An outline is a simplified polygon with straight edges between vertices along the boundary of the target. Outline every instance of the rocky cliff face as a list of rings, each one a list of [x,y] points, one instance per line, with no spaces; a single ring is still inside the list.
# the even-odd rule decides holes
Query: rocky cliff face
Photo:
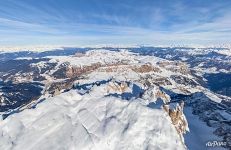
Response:
[[[186,64],[182,62],[179,62],[175,61],[177,62],[165,61],[161,61],[157,63],[159,64],[158,65],[163,68],[167,68],[165,69],[175,72],[180,72],[182,74],[187,75],[185,74],[190,74],[190,70],[187,65],[188,64]]]
[[[156,66],[154,66],[149,63],[145,64],[144,64],[140,66],[134,66],[133,65],[132,70],[138,73],[142,73],[155,72],[161,72],[161,70]]]
[[[121,82],[116,82],[112,81],[111,83],[110,81],[106,88],[108,94],[109,93],[124,93],[128,88],[128,83],[124,82],[125,81]]]
[[[157,86],[153,85],[151,86],[150,86],[146,89],[142,95],[142,99],[143,98],[147,100],[153,100],[154,102],[160,99],[162,100],[165,105],[166,103],[170,102],[170,98],[169,95],[167,95],[164,91],[160,90],[161,89]]]
[[[167,114],[168,114],[171,119],[171,120],[177,131],[183,143],[184,141],[183,134],[185,134],[187,130],[188,132],[189,130],[188,123],[186,118],[183,112],[184,104],[183,100],[180,104],[177,103],[175,107],[172,108],[168,105],[163,105],[163,108]]]
[[[93,64],[85,66],[78,67],[74,66],[68,66],[66,70],[66,77],[68,78],[72,78],[77,77],[83,74],[88,73],[97,69],[102,66],[101,63],[93,63]]]

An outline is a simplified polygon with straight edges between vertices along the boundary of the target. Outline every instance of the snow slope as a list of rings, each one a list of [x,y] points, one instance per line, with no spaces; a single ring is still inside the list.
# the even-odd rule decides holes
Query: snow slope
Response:
[[[162,109],[152,109],[142,105],[139,100],[131,101],[127,101],[112,97],[103,97],[97,89],[97,91],[93,89],[91,93],[82,96],[73,90],[51,98],[38,105],[33,109],[24,110],[23,112],[13,115],[0,122],[0,148],[5,150],[12,149],[16,150],[29,149],[33,150],[38,149],[46,150],[55,149],[96,149],[125,150],[160,149],[177,149],[175,150],[185,149],[174,127],[167,116]]]
[[[0,120],[0,149],[11,149],[15,150],[30,149],[69,149],[91,149],[120,150],[165,149],[169,150],[176,149],[187,149],[184,143],[175,127],[180,126],[179,122],[175,121],[178,117],[173,118],[176,111],[168,111],[161,109],[162,104],[171,102],[171,97],[167,94],[178,94],[189,95],[195,93],[203,93],[214,102],[221,103],[222,99],[207,89],[201,86],[190,72],[187,65],[177,62],[169,61],[153,56],[141,56],[128,51],[119,51],[93,50],[87,52],[82,56],[50,56],[50,62],[57,62],[58,66],[48,74],[44,74],[49,82],[54,81],[58,83],[65,80],[65,76],[57,80],[53,75],[54,71],[57,71],[63,63],[70,64],[68,67],[75,69],[79,67],[83,70],[94,64],[101,63],[100,67],[82,73],[76,78],[74,70],[72,73],[71,81],[66,80],[72,86],[62,86],[63,83],[54,87],[58,94],[52,94],[53,97],[48,98],[49,91],[42,96],[46,98],[45,100],[40,99],[37,106],[11,115],[4,120]],[[204,147],[205,143],[203,135],[197,138],[197,133],[202,132],[209,136],[213,135],[212,130],[202,125],[203,121],[193,118],[190,111],[185,111],[190,124],[190,131],[185,137],[186,146],[191,149]],[[40,71],[46,65],[45,61],[30,65],[37,66]],[[159,106],[159,100],[163,101]],[[171,118],[169,112],[173,114]],[[206,136],[206,140],[210,138]]]

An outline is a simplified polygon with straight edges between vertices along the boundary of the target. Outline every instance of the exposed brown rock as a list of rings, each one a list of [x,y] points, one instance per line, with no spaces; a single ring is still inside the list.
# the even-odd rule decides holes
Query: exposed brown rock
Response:
[[[136,66],[132,67],[132,70],[139,73],[143,73],[154,72],[160,72],[160,69],[157,67],[155,67],[150,64],[144,64],[140,66]]]
[[[82,67],[71,66],[71,65],[67,67],[66,74],[66,75],[68,78],[72,78],[77,77],[85,73],[93,71],[97,69],[102,66],[101,63],[94,63],[88,66],[80,66]]]
[[[182,101],[180,105],[177,104],[176,108],[172,109],[169,108],[169,105],[164,105],[163,108],[168,114],[170,116],[172,123],[175,127],[183,142],[183,134],[185,134],[188,129],[188,124],[186,119],[183,113],[184,102]]]
[[[110,82],[107,87],[107,93],[113,92],[117,92],[124,93],[125,91],[128,87],[127,83],[125,82],[118,83],[116,82]]]
[[[53,96],[60,94],[62,90],[68,90],[72,88],[73,86],[73,82],[76,80],[74,79],[68,79],[63,81],[57,82],[53,82],[46,91],[47,92]]]
[[[183,74],[191,74],[191,71],[190,70],[185,63],[181,62],[164,61],[159,61],[161,62],[158,62],[158,65],[161,67],[173,72],[179,72]]]
[[[172,85],[172,84],[168,78],[159,76],[155,76],[151,74],[148,74],[144,76],[142,78],[141,76],[140,82],[144,84],[145,86],[150,87],[152,85],[164,86],[167,85]]]
[[[161,98],[164,102],[164,103],[168,102],[169,98],[167,97],[165,93],[160,90],[157,90],[156,94],[155,92],[156,97]]]

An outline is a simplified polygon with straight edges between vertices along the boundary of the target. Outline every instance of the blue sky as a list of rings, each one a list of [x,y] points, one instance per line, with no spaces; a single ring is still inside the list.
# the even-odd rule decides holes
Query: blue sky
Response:
[[[161,45],[182,44],[208,44],[231,43],[231,0],[0,0],[0,45],[87,45],[110,44],[132,45],[141,44]]]

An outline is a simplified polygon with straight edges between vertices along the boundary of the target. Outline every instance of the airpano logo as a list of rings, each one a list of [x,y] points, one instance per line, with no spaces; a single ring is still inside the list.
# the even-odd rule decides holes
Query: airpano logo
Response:
[[[226,142],[222,141],[209,141],[206,143],[206,147],[215,147],[226,146]]]

